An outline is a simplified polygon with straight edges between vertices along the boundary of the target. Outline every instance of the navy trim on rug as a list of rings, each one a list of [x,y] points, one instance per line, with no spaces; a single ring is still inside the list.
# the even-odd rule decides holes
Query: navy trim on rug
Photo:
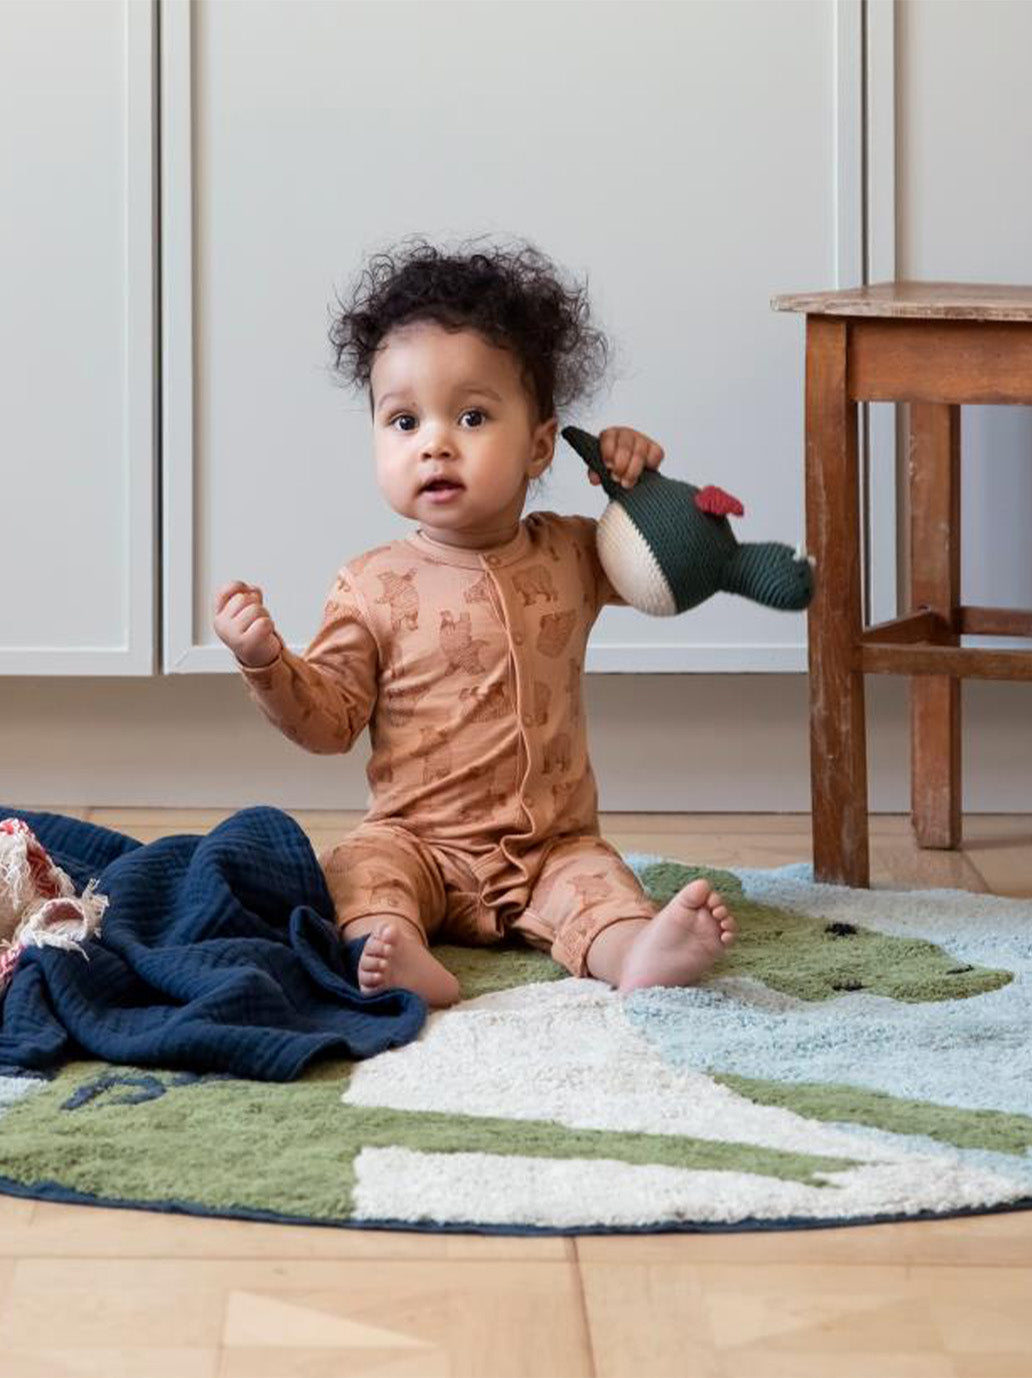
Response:
[[[979,1209],[969,1208],[939,1213],[924,1211],[911,1214],[887,1214],[839,1219],[816,1219],[793,1217],[773,1221],[754,1218],[732,1223],[674,1221],[642,1226],[617,1226],[593,1225],[554,1227],[489,1225],[471,1222],[402,1222],[386,1219],[320,1219],[242,1208],[232,1211],[212,1210],[191,1202],[173,1201],[150,1203],[90,1195],[47,1182],[28,1186],[0,1176],[0,1193],[25,1199],[221,1219],[238,1219],[259,1223],[402,1232],[518,1236],[634,1235],[660,1233],[724,1234],[843,1228],[886,1223],[900,1224],[1004,1214],[1032,1209],[1032,1197],[1022,1198],[1016,1202]]]

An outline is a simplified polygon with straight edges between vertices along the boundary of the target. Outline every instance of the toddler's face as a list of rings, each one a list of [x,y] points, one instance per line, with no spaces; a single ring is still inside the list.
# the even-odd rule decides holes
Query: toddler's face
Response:
[[[552,460],[558,423],[556,417],[535,426],[529,399],[520,381],[517,362],[509,351],[493,346],[473,330],[449,331],[433,322],[418,322],[391,330],[377,354],[371,369],[374,443],[378,485],[395,511],[416,520],[428,535],[447,544],[475,547],[505,542],[516,534],[529,480],[539,475]],[[437,477],[460,485],[437,497],[424,486]]]

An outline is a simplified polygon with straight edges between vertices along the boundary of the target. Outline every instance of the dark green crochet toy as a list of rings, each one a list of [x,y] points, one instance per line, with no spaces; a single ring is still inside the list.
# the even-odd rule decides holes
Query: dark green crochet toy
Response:
[[[733,593],[778,610],[803,610],[813,597],[813,559],[777,542],[738,543],[726,515],[745,515],[741,502],[714,486],[701,489],[646,467],[628,490],[612,479],[601,457],[597,436],[570,425],[560,433],[599,476],[610,503],[598,521],[596,541],[600,560],[613,587],[629,605],[651,615],[673,615],[688,610],[720,591]]]

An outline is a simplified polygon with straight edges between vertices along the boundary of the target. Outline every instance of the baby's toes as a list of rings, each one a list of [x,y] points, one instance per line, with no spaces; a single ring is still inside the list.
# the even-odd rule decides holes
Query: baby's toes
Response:
[[[393,927],[388,924],[382,924],[368,936],[363,953],[363,957],[374,958],[389,958],[393,950]]]
[[[684,900],[691,908],[696,909],[707,907],[711,893],[708,883],[703,878],[698,878],[683,888],[681,895]]]
[[[382,970],[371,963],[365,964],[360,962],[359,971],[360,983],[366,987],[378,985],[382,982],[383,978]]]

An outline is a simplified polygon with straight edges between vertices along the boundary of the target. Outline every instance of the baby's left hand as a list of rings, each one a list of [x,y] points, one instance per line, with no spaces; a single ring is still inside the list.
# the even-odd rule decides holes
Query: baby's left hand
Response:
[[[601,456],[611,476],[625,488],[633,487],[645,466],[658,469],[665,452],[660,445],[642,433],[628,427],[609,427],[599,433],[598,437]],[[589,481],[597,485],[602,481],[593,469],[587,468]]]

